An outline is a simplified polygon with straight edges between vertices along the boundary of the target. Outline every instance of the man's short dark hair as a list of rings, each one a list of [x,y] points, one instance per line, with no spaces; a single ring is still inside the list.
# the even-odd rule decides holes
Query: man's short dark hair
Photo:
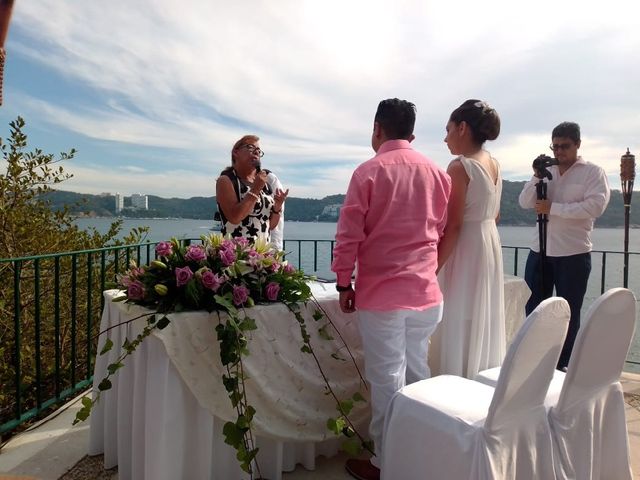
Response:
[[[409,139],[413,133],[416,115],[416,108],[413,103],[395,98],[384,100],[380,102],[375,116],[375,120],[383,130],[388,139]]]
[[[565,138],[569,138],[576,144],[580,142],[580,127],[577,123],[573,122],[562,122],[553,129],[552,134],[552,138],[558,137]]]

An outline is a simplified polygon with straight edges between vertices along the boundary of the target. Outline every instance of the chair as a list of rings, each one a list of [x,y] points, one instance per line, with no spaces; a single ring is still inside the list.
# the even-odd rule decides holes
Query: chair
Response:
[[[406,386],[394,396],[387,412],[382,453],[382,478],[387,480],[402,479],[466,480],[503,479],[554,479],[552,456],[552,441],[543,401],[561,350],[569,321],[569,306],[564,299],[552,298],[544,301],[528,316],[509,348],[495,388],[465,378],[446,375],[435,377]]]
[[[622,387],[619,380],[633,335],[636,317],[636,300],[632,292],[623,288],[616,288],[608,291],[595,301],[588,311],[585,321],[579,331],[557,403],[549,412],[549,419],[554,445],[554,464],[558,478],[597,480],[632,480],[630,463],[627,427],[625,417],[625,406]]]
[[[557,403],[564,381],[566,374],[559,370],[555,370],[546,395],[544,403],[546,408],[549,409]],[[473,380],[495,388],[502,367],[495,367],[479,372],[474,378]]]

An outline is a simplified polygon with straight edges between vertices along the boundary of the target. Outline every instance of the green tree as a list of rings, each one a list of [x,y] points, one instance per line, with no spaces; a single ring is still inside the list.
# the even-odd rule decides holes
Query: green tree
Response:
[[[19,117],[10,124],[10,134],[6,143],[0,139],[4,170],[0,175],[0,424],[17,416],[18,399],[22,405],[22,413],[35,405],[37,396],[44,401],[68,389],[74,390],[79,380],[90,377],[91,356],[95,345],[102,296],[100,287],[106,278],[113,279],[117,267],[124,269],[124,256],[89,254],[70,255],[58,258],[31,258],[38,255],[94,249],[106,246],[139,243],[146,234],[146,228],[135,229],[121,240],[116,240],[121,228],[121,221],[115,221],[105,235],[94,230],[82,231],[74,224],[68,206],[53,212],[46,197],[52,187],[72,177],[60,164],[73,158],[77,152],[73,149],[56,157],[39,149],[27,152],[27,136],[24,132],[25,121]],[[19,370],[20,378],[16,386],[16,374]],[[18,261],[7,260],[23,257]]]

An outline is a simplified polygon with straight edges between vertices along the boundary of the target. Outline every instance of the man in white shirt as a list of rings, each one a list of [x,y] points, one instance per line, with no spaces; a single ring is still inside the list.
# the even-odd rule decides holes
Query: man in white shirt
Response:
[[[526,305],[526,314],[531,313],[540,302],[553,294],[554,287],[557,295],[567,300],[572,311],[568,331],[558,364],[558,369],[566,369],[580,324],[580,313],[591,269],[591,255],[592,245],[590,237],[595,219],[603,213],[609,201],[610,193],[607,177],[603,169],[599,166],[584,160],[577,154],[581,143],[579,124],[571,122],[564,122],[553,129],[551,149],[559,164],[547,168],[553,178],[547,180],[547,199],[537,199],[536,185],[540,180],[540,172],[536,172],[530,181],[526,183],[519,197],[520,206],[525,209],[534,208],[537,214],[548,215],[546,252],[544,267],[544,282],[541,278],[541,260],[538,233],[534,236],[525,271],[525,279],[532,293]]]
[[[283,250],[284,212],[285,207],[283,203],[279,221],[276,227],[270,231],[270,241],[271,245],[279,250]],[[278,190],[284,190],[282,185],[280,181],[276,175],[271,171],[267,170],[268,174],[267,178],[267,182],[273,192],[275,192]]]

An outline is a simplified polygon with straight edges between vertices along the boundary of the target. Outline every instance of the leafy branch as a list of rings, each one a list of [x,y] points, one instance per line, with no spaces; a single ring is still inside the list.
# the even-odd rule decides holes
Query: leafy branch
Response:
[[[110,363],[107,367],[107,375],[99,382],[95,398],[92,399],[86,396],[81,399],[82,407],[77,413],[73,421],[74,425],[89,418],[92,408],[99,400],[102,392],[112,389],[112,383],[110,379],[116,372],[124,366],[124,361],[129,355],[133,354],[142,341],[152,333],[154,329],[163,329],[169,325],[170,321],[168,317],[164,316],[157,321],[155,312],[143,314],[113,326],[99,333],[98,336],[105,333],[113,328],[123,326],[141,318],[147,317],[147,324],[132,342],[126,337],[121,348],[122,352],[114,362]],[[113,341],[108,337],[98,355],[103,355],[111,351],[114,345]]]
[[[245,386],[245,378],[242,357],[249,353],[247,347],[248,341],[244,332],[252,331],[257,329],[255,321],[244,312],[244,318],[239,318],[239,313],[232,303],[231,293],[224,296],[215,296],[216,302],[225,308],[227,315],[226,321],[223,322],[218,311],[218,324],[216,328],[217,337],[220,344],[220,360],[226,371],[222,381],[237,415],[235,422],[226,422],[223,427],[224,442],[235,448],[237,452],[237,458],[243,471],[253,475],[252,463],[255,463],[258,474],[261,478],[259,465],[255,458],[260,449],[256,448],[251,428],[251,423],[256,412],[255,408],[248,403]]]
[[[352,397],[346,400],[340,400],[334,390],[322,367],[318,357],[313,349],[311,342],[311,337],[308,332],[305,319],[301,312],[298,303],[286,304],[297,320],[299,325],[303,343],[301,351],[312,356],[324,381],[327,393],[331,395],[336,403],[336,407],[340,415],[338,418],[331,418],[327,420],[327,428],[337,435],[343,434],[348,438],[342,445],[343,450],[352,455],[357,455],[365,450],[375,456],[374,448],[372,441],[364,438],[358,431],[349,416],[356,402],[366,402],[365,398],[358,392],[354,393]],[[340,333],[328,316],[317,309],[313,316],[314,320],[318,321],[323,318],[328,318],[334,330]],[[319,335],[328,340],[332,339],[326,333],[323,326],[321,328],[325,333]],[[355,360],[345,342],[345,344],[357,369]],[[313,300],[317,307],[320,308],[318,301]],[[363,375],[359,375],[363,383],[364,383]]]

